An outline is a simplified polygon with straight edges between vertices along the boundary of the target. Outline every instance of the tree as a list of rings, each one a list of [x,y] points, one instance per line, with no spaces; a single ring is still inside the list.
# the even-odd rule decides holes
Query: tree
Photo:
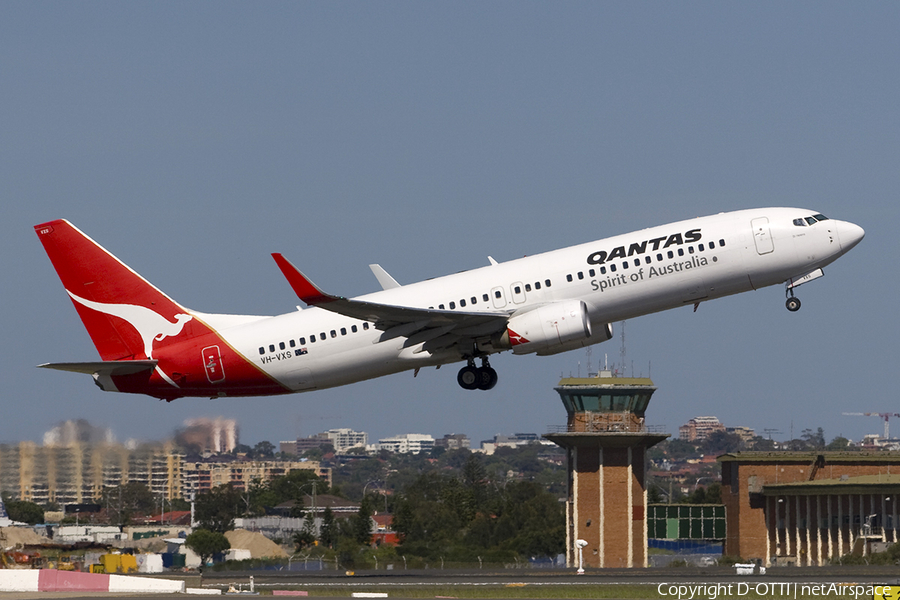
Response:
[[[327,547],[332,548],[337,540],[338,530],[335,520],[334,514],[330,507],[326,507],[322,515],[322,521],[319,534],[319,538],[322,544]]]
[[[809,449],[820,450],[825,449],[826,445],[823,427],[818,427],[815,433],[810,429],[806,429],[802,431],[801,437],[807,445]]]
[[[833,451],[847,451],[850,447],[850,442],[847,438],[840,436],[836,436],[825,448],[826,450]]]
[[[265,440],[256,444],[253,448],[253,456],[256,458],[260,458],[264,459],[273,457],[276,447],[270,442]]]
[[[104,489],[101,498],[101,504],[107,508],[111,522],[119,526],[124,526],[129,524],[134,516],[141,516],[150,514],[159,509],[158,498],[155,498],[147,486],[139,482],[130,482],[120,486]]]
[[[44,509],[39,505],[32,502],[15,500],[3,493],[3,500],[9,519],[15,521],[27,523],[31,525],[39,524],[44,522]]]
[[[371,519],[373,512],[367,495],[361,503],[358,513],[352,519],[352,531],[354,540],[361,545],[367,545],[371,543],[372,537],[372,523]]]
[[[308,518],[304,520],[303,528],[300,531],[296,532],[292,538],[297,550],[301,550],[305,547],[314,545],[316,541],[314,530],[314,522],[312,518]]]
[[[230,483],[216,487],[209,491],[197,495],[195,499],[195,517],[200,527],[221,534],[234,528],[234,519],[241,514],[244,501],[239,491],[235,490]]]
[[[207,564],[208,560],[216,554],[224,552],[231,548],[230,543],[224,534],[206,529],[197,529],[185,538],[185,545],[195,552],[200,557],[201,565]]]
[[[723,430],[711,432],[701,446],[701,450],[705,454],[717,455],[739,451],[743,445],[743,441],[740,436],[734,433],[729,433]]]

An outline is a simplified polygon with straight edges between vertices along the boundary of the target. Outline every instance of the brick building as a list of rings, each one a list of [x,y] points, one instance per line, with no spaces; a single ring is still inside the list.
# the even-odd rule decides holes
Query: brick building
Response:
[[[898,503],[900,499],[900,452],[739,452],[718,457],[722,467],[723,500],[726,506],[727,534],[724,554],[751,559],[760,558],[767,564],[807,566],[825,564],[830,560],[852,552],[866,554],[874,541],[892,543],[898,540]]]

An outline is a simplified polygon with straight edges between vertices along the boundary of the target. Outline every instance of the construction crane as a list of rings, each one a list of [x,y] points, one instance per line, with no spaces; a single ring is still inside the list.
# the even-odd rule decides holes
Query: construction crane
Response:
[[[889,421],[890,417],[900,417],[900,413],[890,413],[864,412],[843,412],[843,416],[874,416],[882,418],[884,421],[884,440],[890,439],[889,432]]]

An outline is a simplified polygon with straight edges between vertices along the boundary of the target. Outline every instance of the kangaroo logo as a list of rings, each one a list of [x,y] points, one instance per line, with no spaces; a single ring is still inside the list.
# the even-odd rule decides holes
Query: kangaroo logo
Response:
[[[82,298],[66,290],[73,300],[86,307],[101,313],[120,318],[129,323],[139,334],[143,342],[145,355],[148,359],[152,359],[153,341],[161,341],[167,337],[175,337],[179,335],[187,322],[193,319],[192,315],[182,313],[176,314],[174,323],[152,310],[138,305],[122,304],[108,304],[96,302]],[[163,378],[174,386],[178,387],[157,365],[156,370]]]

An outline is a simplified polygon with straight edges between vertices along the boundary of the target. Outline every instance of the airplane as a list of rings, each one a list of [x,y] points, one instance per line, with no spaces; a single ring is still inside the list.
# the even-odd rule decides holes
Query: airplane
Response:
[[[866,234],[861,227],[810,210],[780,207],[733,211],[672,223],[501,263],[490,257],[488,266],[402,286],[379,265],[369,265],[382,289],[353,299],[325,293],[281,254],[272,255],[291,288],[308,307],[278,316],[208,314],[184,308],[64,219],[36,225],[35,230],[100,355],[101,361],[43,364],[39,367],[89,374],[103,391],[145,394],[168,401],[183,397],[265,396],[331,388],[404,371],[464,362],[456,381],[466,390],[491,390],[498,382],[488,357],[497,353],[552,355],[604,342],[613,336],[611,323],[682,306],[697,306],[706,301],[784,283],[788,311],[801,308],[794,289],[823,275],[823,268],[856,246]]]

